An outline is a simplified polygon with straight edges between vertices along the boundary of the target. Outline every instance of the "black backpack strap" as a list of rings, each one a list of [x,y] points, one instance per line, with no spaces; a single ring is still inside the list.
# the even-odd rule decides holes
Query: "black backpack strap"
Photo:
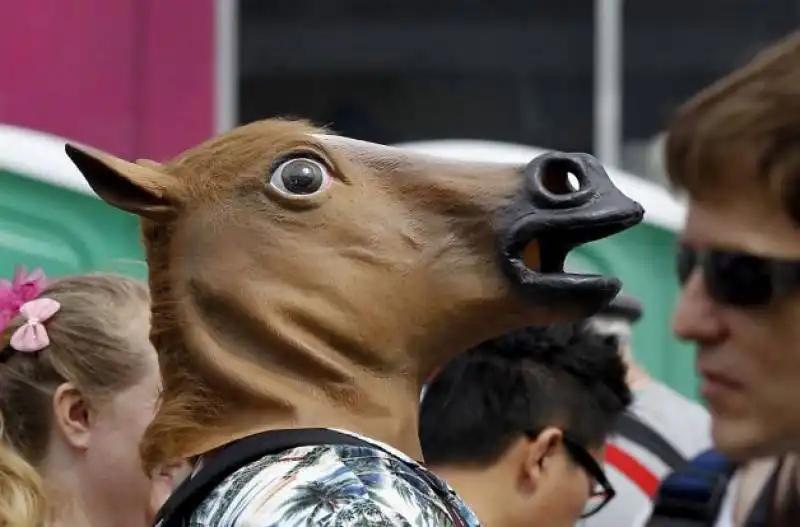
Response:
[[[183,527],[192,513],[212,491],[216,487],[237,470],[265,456],[303,446],[342,444],[372,448],[379,448],[374,445],[351,435],[324,428],[267,431],[246,437],[223,447],[207,460],[197,474],[188,478],[177,487],[160,510],[155,522],[156,527]]]
[[[721,508],[730,481],[736,469],[736,465],[723,455],[713,450],[709,450],[700,454],[678,470],[669,475],[662,483],[657,494],[648,527],[708,527],[713,526]]]
[[[686,463],[687,459],[664,437],[634,415],[626,412],[620,416],[615,430],[617,434],[641,446],[660,459],[671,471],[675,471]]]

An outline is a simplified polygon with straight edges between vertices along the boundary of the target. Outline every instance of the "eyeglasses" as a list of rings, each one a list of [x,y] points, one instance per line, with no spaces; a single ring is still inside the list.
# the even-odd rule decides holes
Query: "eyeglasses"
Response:
[[[719,303],[742,308],[755,307],[763,307],[800,289],[800,260],[781,259],[759,256],[747,253],[717,249],[698,250],[685,244],[680,244],[677,253],[677,271],[679,282],[684,286],[696,267],[700,267],[707,290],[710,296]]]
[[[580,518],[587,518],[597,513],[607,505],[615,496],[616,492],[607,477],[602,467],[586,448],[576,441],[570,438],[568,434],[563,434],[562,439],[565,449],[574,462],[580,466],[588,475],[592,485],[588,499]],[[529,431],[525,433],[532,439],[537,438],[542,431]]]

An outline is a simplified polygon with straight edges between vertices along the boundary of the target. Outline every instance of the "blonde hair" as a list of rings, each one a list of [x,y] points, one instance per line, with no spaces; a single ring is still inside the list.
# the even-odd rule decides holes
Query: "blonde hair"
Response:
[[[148,312],[149,298],[147,288],[138,281],[114,275],[86,275],[60,279],[52,283],[40,296],[53,299],[61,303],[61,309],[45,324],[51,344],[39,353],[19,353],[9,347],[10,334],[23,322],[19,316],[5,330],[0,341],[0,485],[0,527],[39,527],[47,521],[49,513],[41,479],[36,469],[46,456],[52,423],[51,397],[54,390],[65,381],[73,384],[90,400],[101,400],[137,383],[147,372],[147,362],[136,342],[146,343],[148,334],[134,332],[130,321],[137,319],[132,313]]]

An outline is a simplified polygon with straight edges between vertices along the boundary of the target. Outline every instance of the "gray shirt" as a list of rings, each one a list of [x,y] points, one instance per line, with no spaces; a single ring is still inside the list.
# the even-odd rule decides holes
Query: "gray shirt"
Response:
[[[667,386],[652,380],[643,387],[634,391],[634,401],[631,407],[632,413],[656,432],[663,436],[675,449],[688,459],[711,447],[710,426],[710,417],[706,409],[699,404],[684,397]],[[607,461],[604,468],[617,493],[615,499],[596,515],[581,521],[577,524],[584,527],[637,527],[648,518],[652,503],[646,492],[616,466]],[[608,441],[616,448],[634,459],[650,472],[649,477],[661,480],[669,473],[669,469],[661,460],[639,445],[619,436],[614,436]]]

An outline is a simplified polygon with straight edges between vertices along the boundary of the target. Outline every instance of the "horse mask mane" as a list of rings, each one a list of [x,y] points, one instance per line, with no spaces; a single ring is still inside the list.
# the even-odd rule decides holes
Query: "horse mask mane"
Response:
[[[162,402],[142,444],[145,467],[206,452],[238,438],[271,428],[342,427],[385,442],[413,456],[420,456],[417,434],[418,396],[424,379],[458,352],[504,332],[533,323],[552,323],[587,316],[608,302],[620,289],[617,279],[562,273],[566,253],[576,245],[617,233],[641,221],[643,209],[615,188],[597,161],[585,154],[549,153],[523,165],[451,161],[337,136],[303,122],[268,120],[247,124],[207,141],[163,165],[150,161],[128,162],[103,152],[66,145],[67,153],[95,191],[106,203],[141,216],[152,298],[152,340],[158,352],[163,382]]]

